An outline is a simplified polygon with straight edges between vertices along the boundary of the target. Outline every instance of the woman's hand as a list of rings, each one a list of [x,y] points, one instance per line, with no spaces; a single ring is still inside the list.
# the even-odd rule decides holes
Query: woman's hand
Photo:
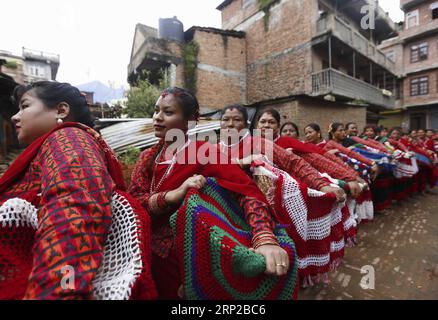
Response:
[[[367,182],[363,179],[360,177],[359,176],[356,180],[359,184],[361,187],[363,192],[364,191],[369,190],[369,186]]]
[[[286,275],[289,268],[289,257],[287,253],[284,249],[277,245],[272,245],[262,245],[256,249],[251,249],[256,253],[263,255],[265,258],[266,263],[266,267],[265,274],[270,275],[281,276]]]
[[[375,180],[377,176],[379,173],[379,168],[377,164],[374,164],[371,169],[371,179],[374,180]]]
[[[335,155],[340,151],[338,149],[332,149],[328,151],[325,153],[333,154],[331,155]]]
[[[360,194],[362,191],[362,190],[359,184],[355,181],[352,181],[347,183],[349,187],[351,195],[353,198],[357,198]]]
[[[206,178],[201,175],[193,175],[195,176],[189,178],[178,188],[174,190],[168,192],[166,196],[166,200],[168,203],[175,204],[182,202],[190,188],[201,189],[206,183]]]
[[[336,187],[326,186],[322,188],[321,187],[320,191],[326,193],[334,193],[336,197],[338,202],[344,202],[346,199],[346,195],[343,189]]]
[[[250,166],[253,161],[256,161],[261,159],[265,157],[264,156],[263,154],[259,154],[255,155],[250,155],[241,159],[239,159],[235,161],[241,168],[245,168]]]

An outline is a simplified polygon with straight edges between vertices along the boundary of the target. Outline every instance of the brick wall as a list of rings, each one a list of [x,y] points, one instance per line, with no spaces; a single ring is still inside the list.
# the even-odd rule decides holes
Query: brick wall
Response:
[[[234,103],[246,103],[246,78],[245,74],[246,58],[246,50],[245,39],[216,33],[196,30],[194,39],[199,45],[197,77],[197,96],[201,107],[212,109],[221,109],[226,105]]]
[[[438,102],[438,80],[437,82],[438,74],[438,68],[436,69],[427,71],[408,76],[404,80],[404,106],[420,105],[429,103],[434,102]],[[415,96],[411,96],[411,80],[418,77],[422,77],[423,76],[429,76],[429,92],[427,95]]]
[[[438,67],[438,33],[437,35],[419,39],[413,42],[407,43],[404,48],[404,70],[407,74],[430,68],[434,66]],[[428,44],[428,59],[412,63],[411,62],[411,50],[412,46],[418,45],[425,42],[429,43]]]
[[[310,75],[312,71],[311,49],[310,42],[316,26],[317,2],[312,0],[307,1],[293,0],[284,0],[272,7],[270,13],[268,29],[265,29],[264,19],[255,20],[252,24],[245,26],[247,45],[247,67],[248,99],[249,103],[304,93],[310,91],[311,83]]]
[[[397,36],[397,38],[391,41],[387,41],[386,43],[382,43],[382,45],[378,47],[382,52],[386,54],[390,52],[394,52],[395,66],[395,70],[396,74],[402,74],[404,70],[404,51],[403,44],[401,43],[399,38]]]
[[[258,10],[258,0],[234,0],[227,6],[222,10],[222,29],[229,30],[234,29],[240,24],[247,19],[254,15]],[[245,5],[245,7],[242,6]]]
[[[431,13],[430,6],[433,3],[437,1],[435,0],[428,0],[421,4],[414,7],[415,8],[410,9],[405,13],[408,13],[414,11],[418,9],[419,17],[419,22],[420,26],[428,23],[432,21],[432,17]],[[406,14],[405,16],[405,22],[406,20]]]

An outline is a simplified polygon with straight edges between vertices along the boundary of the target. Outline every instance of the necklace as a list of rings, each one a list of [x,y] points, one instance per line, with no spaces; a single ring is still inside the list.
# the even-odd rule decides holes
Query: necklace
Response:
[[[187,147],[188,147],[191,141],[189,139],[183,146],[181,149],[177,150],[177,152],[175,153],[170,161],[159,162],[160,159],[163,152],[167,148],[163,146],[160,151],[155,160],[155,167],[154,167],[152,179],[150,189],[150,194],[154,194],[161,186],[165,180],[172,170],[176,162],[176,158],[179,152],[183,150]],[[169,164],[169,165],[165,172],[159,181],[156,185],[155,173],[157,170],[157,165],[159,164]]]
[[[223,141],[220,141],[221,149],[222,152],[225,153],[225,151],[227,148],[231,148],[241,143],[250,133],[249,130],[239,141],[233,144],[227,144]]]

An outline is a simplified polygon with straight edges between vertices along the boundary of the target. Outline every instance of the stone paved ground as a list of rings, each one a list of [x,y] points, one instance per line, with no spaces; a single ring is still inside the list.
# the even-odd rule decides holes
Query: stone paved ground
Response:
[[[337,271],[330,273],[330,283],[300,290],[299,300],[370,299],[438,299],[438,195],[425,194],[427,195],[417,195],[376,215],[374,221],[361,226],[358,234],[359,240],[358,246],[347,249],[343,265]],[[371,284],[368,280],[369,272],[361,274],[362,266],[373,266],[375,273],[374,289],[363,289],[360,284],[362,280],[366,287]]]

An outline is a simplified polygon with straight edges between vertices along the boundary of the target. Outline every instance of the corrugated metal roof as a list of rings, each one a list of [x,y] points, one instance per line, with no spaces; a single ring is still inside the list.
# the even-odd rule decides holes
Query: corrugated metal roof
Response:
[[[130,146],[138,148],[144,149],[152,146],[158,142],[158,138],[155,137],[152,119],[139,119],[141,120],[125,122],[113,125],[103,129],[100,131],[103,138],[108,144],[117,154],[121,154],[127,150]],[[203,134],[220,129],[220,121],[216,120],[200,120],[194,129],[189,130],[188,135],[196,134]]]

